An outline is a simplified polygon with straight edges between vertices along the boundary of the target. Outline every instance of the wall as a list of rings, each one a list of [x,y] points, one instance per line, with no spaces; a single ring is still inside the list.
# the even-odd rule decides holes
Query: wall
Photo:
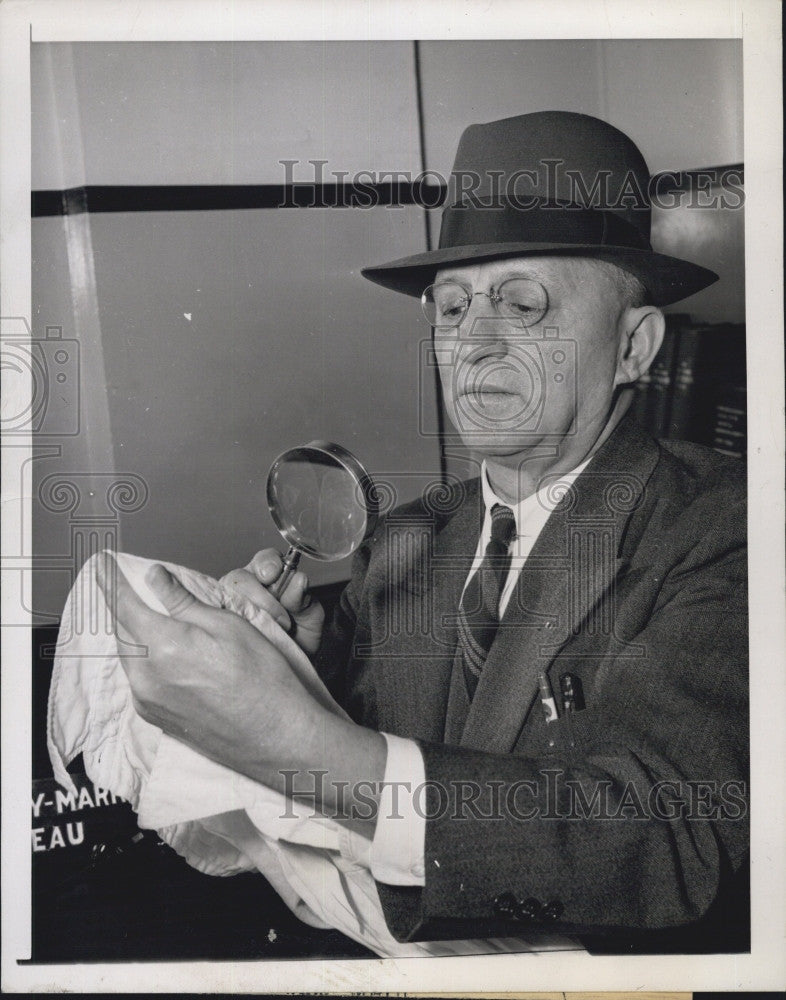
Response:
[[[460,133],[467,124],[550,108],[579,112],[605,118],[631,136],[641,149],[652,173],[742,161],[742,42],[737,40],[604,40],[425,42],[421,45],[427,155],[430,168],[449,171]]]
[[[59,187],[59,158],[48,155],[60,131],[64,152],[79,144],[83,150],[84,176],[71,178],[71,184],[256,184],[282,181],[281,159],[328,158],[331,168],[357,170],[384,163],[387,169],[418,170],[420,165],[412,44],[406,42],[158,43],[32,44],[31,61],[33,96],[33,189]],[[71,87],[77,101],[63,109],[63,95]],[[54,119],[61,114],[59,130]]]
[[[90,472],[81,513],[101,516],[101,474],[135,473],[149,490],[139,511],[112,515],[126,550],[182,562],[216,575],[242,563],[261,546],[279,543],[263,501],[266,470],[279,450],[318,436],[335,439],[354,450],[374,474],[392,475],[402,497],[412,496],[440,470],[437,440],[418,434],[421,413],[433,428],[435,404],[431,377],[419,380],[419,342],[429,335],[416,301],[378,289],[359,277],[360,266],[424,249],[426,217],[419,208],[313,209],[108,213],[33,219],[34,335],[54,325],[80,344],[82,389],[80,434],[55,440],[60,453],[36,460],[36,487],[49,475]],[[310,180],[309,158],[328,160],[327,171],[421,171],[421,154],[412,42],[371,43],[213,43],[32,44],[33,189],[43,190],[95,185],[277,184],[285,180],[280,159],[298,159],[295,179]],[[564,107],[606,117],[638,140],[653,171],[741,161],[741,46],[735,42],[425,42],[420,45],[426,167],[448,174],[460,131],[468,124],[545,107]],[[43,620],[57,615],[68,587],[73,514],[34,507],[36,556],[50,563],[34,577],[34,608]],[[315,580],[345,577],[347,566],[310,565]],[[696,307],[712,311],[711,298]]]
[[[243,563],[260,547],[282,543],[268,515],[264,491],[267,469],[280,450],[320,436],[352,448],[376,474],[408,469],[434,480],[440,470],[437,441],[418,438],[418,347],[411,331],[418,304],[380,293],[358,275],[361,266],[379,256],[399,256],[424,243],[424,219],[417,207],[366,211],[342,209],[108,213],[68,218],[36,218],[33,227],[33,299],[36,336],[53,324],[81,342],[83,400],[93,404],[76,437],[58,439],[59,455],[37,459],[35,485],[58,472],[85,487],[78,515],[101,517],[103,474],[132,474],[142,478],[149,494],[141,510],[115,517],[124,549],[184,563],[217,575]],[[34,190],[93,185],[282,183],[282,157],[302,161],[294,175],[310,176],[309,158],[329,160],[329,169],[355,171],[378,164],[415,173],[420,168],[412,44],[222,44],[32,45]],[[72,515],[35,504],[35,552],[50,564],[34,576],[34,610],[57,615],[71,576],[61,562],[69,550]],[[347,566],[311,564],[312,577],[323,582],[347,575]],[[415,480],[402,483],[402,496],[413,496],[419,487]],[[433,383],[427,382],[423,406],[434,408]],[[88,325],[99,331],[96,344],[84,340]],[[85,286],[74,273],[81,265],[91,278]],[[86,470],[93,478],[73,480]]]

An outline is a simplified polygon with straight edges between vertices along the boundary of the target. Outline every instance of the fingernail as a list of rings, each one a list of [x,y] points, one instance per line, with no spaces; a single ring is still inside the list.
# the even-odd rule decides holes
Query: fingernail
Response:
[[[271,576],[275,573],[277,568],[275,563],[269,561],[262,564],[262,572],[265,577]]]

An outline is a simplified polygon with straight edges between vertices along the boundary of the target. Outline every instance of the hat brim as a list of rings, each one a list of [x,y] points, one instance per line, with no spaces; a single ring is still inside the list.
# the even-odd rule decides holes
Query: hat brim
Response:
[[[685,298],[713,284],[719,277],[715,272],[694,263],[648,250],[609,246],[522,242],[457,246],[420,253],[379,265],[363,268],[360,273],[369,280],[390,289],[419,298],[425,288],[434,281],[437,271],[443,267],[493,259],[533,256],[564,256],[589,258],[613,263],[637,277],[648,291],[654,305],[665,306]]]

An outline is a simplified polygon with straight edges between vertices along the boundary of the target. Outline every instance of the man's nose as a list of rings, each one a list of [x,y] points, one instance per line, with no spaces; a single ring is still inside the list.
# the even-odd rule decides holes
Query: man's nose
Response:
[[[496,355],[503,356],[509,352],[512,338],[516,335],[506,320],[493,314],[493,307],[487,298],[480,298],[480,305],[477,304],[477,297],[474,297],[467,314],[460,327],[460,339],[465,341],[470,349],[484,355]]]

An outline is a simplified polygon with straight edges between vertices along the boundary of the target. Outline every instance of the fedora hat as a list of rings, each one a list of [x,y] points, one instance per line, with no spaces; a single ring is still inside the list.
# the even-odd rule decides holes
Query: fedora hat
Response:
[[[534,256],[578,256],[611,262],[640,279],[654,305],[668,305],[701,290],[719,279],[715,273],[699,265],[654,251],[650,242],[651,210],[649,195],[650,174],[642,154],[627,135],[600,119],[572,112],[544,111],[468,127],[462,134],[448,186],[438,248],[362,269],[364,277],[385,287],[419,297],[439,268],[507,257]]]

